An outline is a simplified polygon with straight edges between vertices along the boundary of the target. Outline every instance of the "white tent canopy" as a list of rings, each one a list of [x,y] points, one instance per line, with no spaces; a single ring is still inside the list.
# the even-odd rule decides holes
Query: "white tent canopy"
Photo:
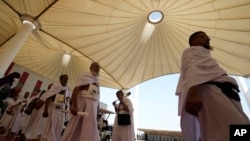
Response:
[[[85,71],[89,71],[89,66],[91,62],[99,62],[102,68],[100,80],[103,87],[117,88],[130,88],[140,83],[153,78],[169,74],[179,73],[180,69],[180,62],[182,51],[188,47],[188,38],[191,33],[201,30],[206,32],[211,37],[211,44],[214,48],[212,55],[225,70],[231,75],[249,76],[250,72],[250,0],[137,0],[28,0],[1,0],[0,5],[0,53],[12,38],[18,31],[22,25],[22,18],[27,16],[40,23],[40,28],[32,32],[13,61],[18,64],[45,77],[54,81],[58,81],[58,76],[63,73],[69,74],[70,78],[70,85],[72,86],[79,75]],[[149,13],[155,10],[161,11],[164,15],[164,19],[159,24],[150,24],[147,19]],[[65,53],[70,54],[71,58],[67,66],[62,66],[62,58]]]

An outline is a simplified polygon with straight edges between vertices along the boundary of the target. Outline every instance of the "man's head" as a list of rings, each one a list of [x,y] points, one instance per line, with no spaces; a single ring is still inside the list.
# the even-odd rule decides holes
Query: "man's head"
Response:
[[[189,40],[189,44],[191,47],[194,46],[201,46],[207,49],[208,49],[212,50],[212,46],[211,48],[209,41],[210,41],[210,39],[206,34],[206,33],[202,31],[198,31],[194,33],[190,36]]]
[[[29,97],[30,93],[31,92],[25,92],[24,97],[25,99]]]
[[[116,95],[119,100],[121,100],[124,96],[124,94],[122,90],[120,90],[116,92]]]
[[[91,70],[92,75],[97,76],[99,76],[100,67],[98,63],[94,62],[93,62],[90,67],[90,72]]]
[[[66,74],[62,74],[60,77],[60,84],[61,82],[62,86],[66,86],[67,84],[68,79],[68,75]]]

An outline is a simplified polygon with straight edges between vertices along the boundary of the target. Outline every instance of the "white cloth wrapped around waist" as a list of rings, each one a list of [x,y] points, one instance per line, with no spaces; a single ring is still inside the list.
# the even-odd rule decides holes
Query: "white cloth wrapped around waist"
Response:
[[[77,115],[82,116],[86,116],[86,118],[89,114],[87,112],[83,112],[79,111],[78,110]],[[61,112],[66,113],[72,113],[68,110],[61,110]]]
[[[99,99],[99,94],[93,94],[92,92],[92,95],[89,91],[85,90],[81,90],[78,95],[79,96],[80,96],[94,100],[98,101]]]

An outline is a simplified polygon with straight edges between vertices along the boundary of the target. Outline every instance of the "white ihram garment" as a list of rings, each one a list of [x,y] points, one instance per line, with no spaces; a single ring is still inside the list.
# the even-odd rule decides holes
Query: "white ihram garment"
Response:
[[[15,101],[13,100],[14,99],[9,97],[3,101],[7,102],[8,105],[5,112],[4,113],[0,121],[0,127],[3,127],[7,130],[11,128],[10,124],[14,116],[9,114],[7,114],[7,110],[11,107],[15,105]]]
[[[55,107],[54,102],[50,101],[50,103],[48,109],[49,116],[44,120],[46,120],[45,123],[44,127],[42,131],[41,137],[41,141],[61,141],[61,133],[63,129],[64,117],[64,113],[62,112],[63,108],[64,107],[60,107],[60,109],[56,108],[56,105]]]
[[[15,107],[13,111],[15,112],[14,115],[14,116],[11,123],[12,124],[11,127],[11,132],[14,133],[18,133],[21,129],[22,122],[23,122],[25,117],[21,110],[22,110],[22,109],[25,105],[27,101],[28,100],[24,99],[20,101],[19,101]]]
[[[65,116],[63,112],[65,104],[59,105],[55,105],[55,103],[51,101],[50,101],[48,109],[49,114],[46,120],[46,122],[43,129],[41,137],[41,141],[61,141],[61,133],[63,129],[64,126]],[[68,87],[66,86],[64,87],[60,84],[56,85],[52,85],[52,87],[41,96],[41,100],[45,101],[48,98],[53,96],[57,94],[63,90],[67,90],[66,91],[65,95],[70,92]]]
[[[184,50],[182,57],[182,62],[181,73],[179,82],[176,93],[181,96],[179,107],[179,115],[184,116],[186,99],[188,90],[193,86],[199,85],[198,87],[199,91],[199,95],[202,103],[202,108],[198,115],[198,120],[200,125],[201,137],[201,141],[225,141],[229,140],[229,124],[249,124],[249,120],[242,110],[241,107],[240,102],[230,99],[223,94],[221,90],[214,85],[208,84],[202,84],[209,81],[224,82],[229,82],[237,85],[236,81],[232,78],[227,76],[225,71],[217,64],[215,60],[211,58],[210,54],[210,50],[204,48],[200,46],[195,46]],[[188,128],[182,127],[183,130]]]
[[[90,73],[83,73],[79,78],[76,83],[76,87],[80,86],[89,85],[89,90],[81,90],[78,94],[77,100],[78,106],[78,112],[87,112],[89,116],[76,116],[72,115],[69,120],[68,124],[64,132],[62,137],[62,141],[100,141],[100,135],[98,130],[97,117],[100,94],[99,91],[98,78],[94,76]],[[92,89],[96,89],[94,94],[91,93]],[[97,86],[91,84],[97,83]]]
[[[62,141],[100,141],[100,137],[97,125],[97,110],[99,103],[98,101],[93,100],[89,98],[86,98],[82,96],[78,96],[78,111],[81,112],[87,112],[88,114],[88,116],[71,116],[67,126],[64,132],[62,137]]]
[[[13,115],[9,124],[9,127],[7,128],[11,129],[11,132],[16,133],[21,129],[21,125],[22,117],[21,111],[20,111],[22,107],[23,107],[25,103],[21,103],[24,101],[26,101],[22,98],[21,99],[17,99],[17,100],[13,102],[15,103],[9,103],[11,104],[9,108],[9,105],[7,109],[10,108],[12,108],[12,111]],[[19,105],[20,104],[22,105]]]
[[[124,96],[123,102],[128,106],[129,112],[121,110],[119,110],[119,113],[122,114],[128,113],[130,114],[131,124],[129,125],[118,125],[117,116],[118,115],[116,115],[113,128],[112,137],[112,141],[133,141],[135,140],[134,125],[133,111],[134,111],[132,103],[130,99],[125,97]],[[119,104],[115,106],[118,108],[123,109],[123,107],[121,104],[119,108]]]
[[[29,125],[28,125],[30,117],[30,115],[24,114],[25,117],[21,126],[22,134],[25,134],[28,126],[29,127],[31,126]],[[33,96],[27,100],[27,105],[25,106],[28,106],[34,99],[39,97],[39,95],[38,94]],[[35,109],[34,107],[33,111]]]
[[[39,109],[34,108],[29,118],[29,120],[27,124],[26,132],[25,133],[26,139],[37,139],[38,136],[41,135],[42,132],[47,119],[47,118],[42,117],[42,116],[44,109],[44,105]]]

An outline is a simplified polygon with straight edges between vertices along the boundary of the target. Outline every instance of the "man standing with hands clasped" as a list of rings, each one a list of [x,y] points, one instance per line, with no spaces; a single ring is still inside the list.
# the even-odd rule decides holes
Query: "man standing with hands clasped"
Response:
[[[204,141],[229,141],[229,128],[231,124],[249,124],[249,120],[243,111],[241,106],[238,87],[236,81],[225,72],[210,55],[210,51],[212,49],[209,43],[210,39],[205,32],[199,31],[192,34],[189,39],[190,48],[185,49],[182,55],[181,66],[181,72],[177,89],[176,94],[180,96],[180,102],[179,113],[181,117],[181,128],[184,136],[184,140],[189,141],[190,135],[195,131],[190,128],[190,123],[185,122],[187,118],[194,117],[192,118],[197,118],[200,126],[201,140]],[[186,134],[187,132],[192,133],[190,134]]]

